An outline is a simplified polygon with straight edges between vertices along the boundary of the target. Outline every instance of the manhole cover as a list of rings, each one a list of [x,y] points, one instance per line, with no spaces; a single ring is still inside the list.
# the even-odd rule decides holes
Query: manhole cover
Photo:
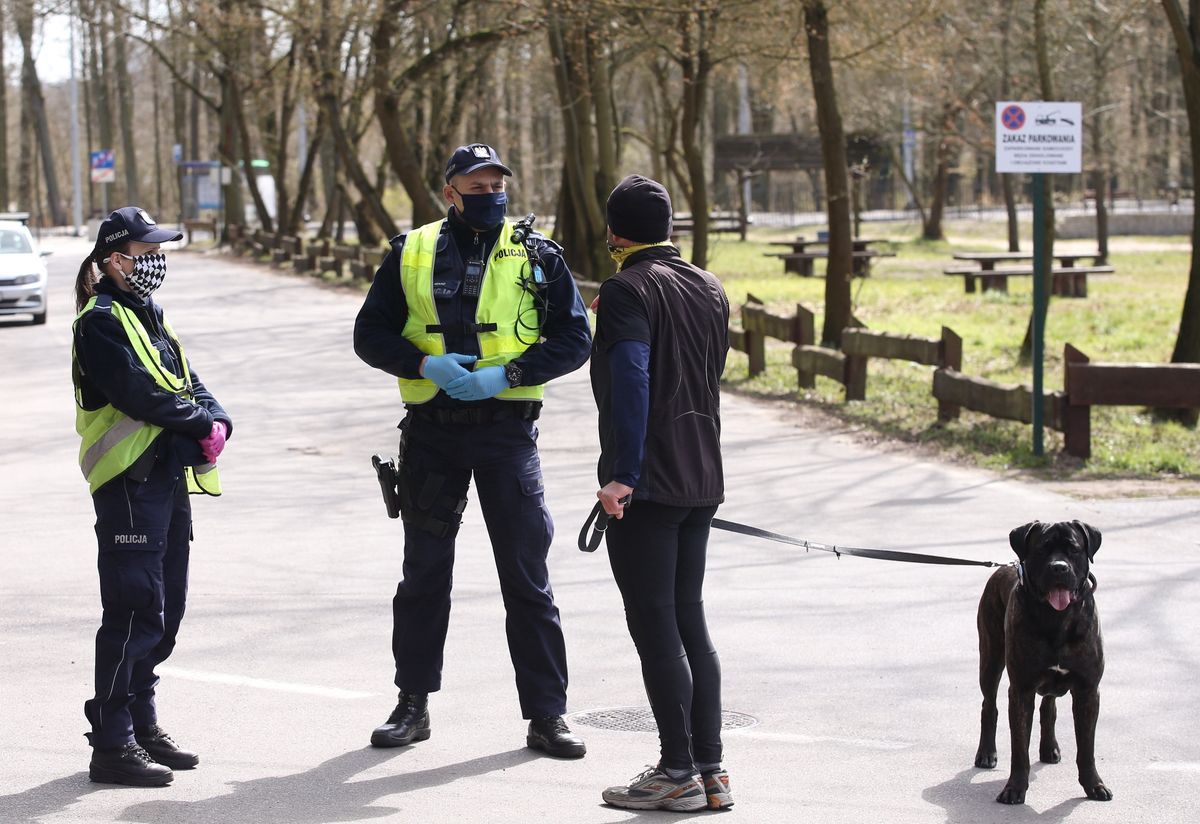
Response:
[[[651,709],[647,707],[617,707],[576,713],[570,716],[571,720],[581,726],[610,730],[634,732],[656,732],[657,728]],[[728,730],[755,726],[759,720],[748,714],[734,711],[722,711],[722,730]]]

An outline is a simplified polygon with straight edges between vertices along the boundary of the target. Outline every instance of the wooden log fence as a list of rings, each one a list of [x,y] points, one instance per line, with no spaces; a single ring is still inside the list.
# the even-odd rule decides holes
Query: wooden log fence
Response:
[[[1069,344],[1064,346],[1065,389],[1065,449],[1069,454],[1085,459],[1091,456],[1091,443],[1090,411],[1092,406],[1143,406],[1161,408],[1200,408],[1200,364],[1188,363],[1156,364],[1129,363],[1123,364],[1091,363],[1089,357]]]
[[[281,267],[290,265],[294,272],[317,274],[330,271],[348,279],[371,281],[389,249],[335,244],[328,239],[307,239],[291,236],[278,237],[258,229],[249,231],[245,227],[231,224],[225,230],[234,254],[250,253],[257,257],[269,257],[273,265]]]
[[[892,334],[860,328],[851,328],[843,330],[842,351],[846,356],[847,399],[852,399],[849,394],[852,386],[861,399],[865,399],[868,359],[875,358],[902,360],[960,372],[962,367],[962,338],[949,327],[942,326],[940,339],[932,339]],[[938,400],[938,419],[942,422],[958,418],[959,406],[949,401]]]
[[[933,395],[940,402],[982,413],[994,417],[1028,424],[1032,423],[1033,395],[1029,385],[1003,384],[986,379],[962,374],[958,371],[946,368],[940,368],[933,373]],[[1065,427],[1063,421],[1064,393],[1048,393],[1043,396],[1043,420],[1048,427],[1060,431]]]
[[[767,337],[794,345],[791,358],[800,388],[813,388],[817,374],[843,383],[846,400],[865,400],[869,358],[903,360],[935,367],[932,384],[940,422],[957,418],[963,408],[998,418],[1032,424],[1032,389],[1026,385],[1002,384],[986,379],[962,374],[962,338],[945,326],[937,339],[889,334],[857,326],[844,329],[841,351],[815,345],[815,315],[800,303],[793,316],[772,314],[751,294],[741,310],[741,328],[729,327],[730,348],[747,353],[751,377],[765,370]],[[1090,456],[1090,408],[1095,405],[1125,405],[1172,408],[1200,408],[1200,364],[1096,364],[1069,343],[1064,348],[1065,390],[1044,395],[1043,419],[1048,427],[1064,433],[1066,453],[1086,459]],[[229,224],[224,230],[234,253],[269,257],[278,265],[290,264],[295,272],[348,271],[351,280],[371,280],[388,250],[333,244],[327,239],[306,240],[289,236],[281,237]],[[577,280],[577,286],[586,306],[598,296],[601,283]]]

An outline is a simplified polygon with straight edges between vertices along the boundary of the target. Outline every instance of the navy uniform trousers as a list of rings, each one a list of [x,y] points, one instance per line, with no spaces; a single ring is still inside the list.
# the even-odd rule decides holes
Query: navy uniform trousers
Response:
[[[153,669],[171,655],[185,607],[191,528],[191,509],[180,463],[160,459],[143,483],[120,476],[97,490],[93,496],[97,519],[95,528],[99,544],[98,567],[103,614],[96,640],[95,696],[85,703],[85,713],[93,728],[88,737],[94,747],[105,749],[122,746],[134,739],[133,730],[156,725],[155,690],[158,680]]]
[[[404,692],[425,693],[440,690],[444,647],[449,621],[456,532],[460,516],[453,512],[454,503],[466,498],[472,475],[491,543],[506,613],[506,633],[524,719],[564,714],[566,707],[567,672],[563,634],[548,577],[547,556],[553,535],[553,523],[545,505],[535,423],[514,418],[478,424],[438,423],[410,414],[402,425],[405,431],[400,472],[416,499],[424,496],[434,518],[454,525],[442,538],[406,519],[403,572],[393,603],[393,649],[396,665],[396,685]],[[481,547],[469,546],[466,550],[477,553]]]

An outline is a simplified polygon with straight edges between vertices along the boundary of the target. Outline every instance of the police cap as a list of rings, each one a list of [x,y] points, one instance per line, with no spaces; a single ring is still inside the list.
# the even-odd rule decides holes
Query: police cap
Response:
[[[100,225],[92,257],[98,261],[110,252],[131,241],[154,244],[183,239],[183,234],[177,231],[159,228],[154,220],[145,210],[135,206],[126,206],[113,211]]]
[[[513,172],[501,162],[498,154],[495,149],[486,144],[476,143],[459,147],[453,152],[446,166],[445,177],[447,184],[454,176],[468,174],[484,167],[498,167],[505,176],[512,176]]]

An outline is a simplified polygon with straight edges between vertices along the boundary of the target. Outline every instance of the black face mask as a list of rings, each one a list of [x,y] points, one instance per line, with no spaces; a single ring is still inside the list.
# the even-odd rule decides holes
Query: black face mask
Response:
[[[502,223],[506,215],[508,201],[506,192],[496,192],[480,194],[465,194],[455,189],[462,199],[463,207],[461,214],[462,219],[471,227],[478,230],[486,230],[494,228]]]

